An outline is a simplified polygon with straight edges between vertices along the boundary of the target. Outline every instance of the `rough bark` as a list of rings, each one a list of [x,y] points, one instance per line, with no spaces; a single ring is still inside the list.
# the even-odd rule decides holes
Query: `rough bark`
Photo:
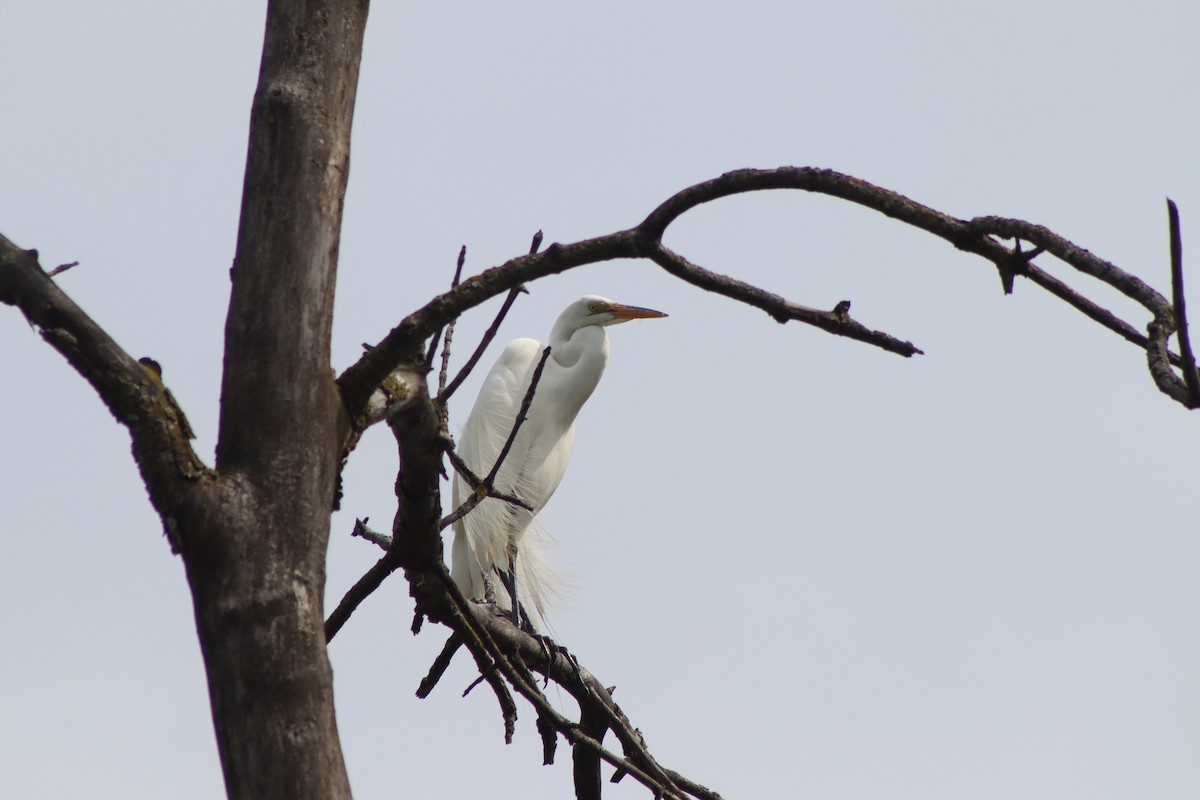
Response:
[[[735,171],[676,193],[632,229],[539,252],[540,233],[528,255],[473,277],[414,312],[335,383],[329,365],[332,309],[353,110],[368,0],[273,0],[269,7],[260,82],[255,97],[229,316],[216,470],[208,470],[189,445],[189,427],[152,360],[131,358],[61,292],[31,252],[0,237],[0,301],[20,308],[34,327],[88,380],[133,439],[134,456],[168,536],[185,560],[209,684],[218,745],[230,798],[349,798],[349,785],[338,739],[325,643],[388,574],[403,568],[422,618],[448,625],[455,633],[435,668],[441,671],[459,644],[468,650],[499,701],[508,738],[516,721],[515,691],[534,706],[547,762],[553,758],[558,734],[573,744],[577,797],[599,797],[602,762],[641,782],[658,796],[720,799],[718,794],[660,765],[605,686],[572,657],[463,598],[440,561],[441,510],[438,484],[445,439],[441,414],[452,387],[432,400],[425,378],[435,349],[426,341],[460,314],[505,291],[513,298],[523,283],[581,265],[619,258],[647,258],[681,280],[761,309],[780,322],[795,320],[907,356],[922,352],[916,346],[852,320],[845,300],[830,311],[810,308],[692,263],[662,244],[663,231],[680,215],[703,203],[743,192],[786,188],[820,192],[864,205],[993,262],[1006,292],[1022,276],[1146,351],[1150,372],[1161,391],[1189,408],[1200,407],[1200,382],[1187,332],[1178,223],[1172,206],[1173,303],[1132,275],[1040,226],[996,217],[957,219],[851,176],[810,168]],[[338,464],[364,426],[387,419],[400,446],[402,470],[397,479],[398,508],[386,554],[323,625],[325,561]],[[1032,263],[1044,253],[1125,294],[1151,314],[1145,334]],[[531,670],[541,671],[580,702],[580,722],[567,719],[542,695]],[[625,755],[606,750],[602,739],[610,729]],[[1169,352],[1169,336],[1179,328],[1182,356]],[[420,690],[427,695],[439,674],[432,671]]]
[[[324,645],[323,618],[325,559],[344,411],[330,369],[330,329],[341,220],[349,163],[350,130],[367,8],[365,0],[277,0],[269,5],[260,79],[254,99],[231,301],[227,320],[216,484],[197,487],[184,507],[183,550],[207,672],[220,754],[229,798],[349,798],[350,791],[334,719],[331,672]]]

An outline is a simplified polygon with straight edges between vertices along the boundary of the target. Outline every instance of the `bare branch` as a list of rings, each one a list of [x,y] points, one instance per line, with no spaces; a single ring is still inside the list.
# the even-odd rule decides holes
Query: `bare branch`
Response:
[[[368,526],[369,517],[365,517],[360,520],[356,519],[354,528],[351,533],[351,536],[357,536],[375,544],[385,550],[390,549],[392,545],[392,538],[375,531]]]
[[[79,261],[73,261],[75,262],[65,263],[60,265],[50,270],[47,274],[48,277],[52,278],[62,273],[79,265]]]
[[[924,353],[910,342],[899,340],[885,333],[868,329],[850,318],[847,312],[849,303],[832,311],[823,311],[793,303],[780,296],[733,278],[710,271],[692,263],[660,243],[650,250],[649,257],[669,273],[693,285],[740,301],[765,311],[781,324],[796,319],[834,334],[873,344],[885,350],[906,356]]]
[[[453,656],[464,643],[463,638],[454,631],[447,640],[438,656],[435,660],[425,678],[422,679],[416,692],[417,697],[423,699],[427,698],[442,676],[452,660]]]
[[[182,545],[175,519],[186,494],[198,478],[213,475],[193,450],[189,441],[191,429],[161,379],[161,368],[140,363],[129,355],[57,286],[40,267],[36,250],[25,251],[0,235],[0,301],[19,308],[33,328],[70,363],[81,376],[91,384],[114,417],[130,431],[135,458],[153,504],[162,519],[166,536],[176,553]]]
[[[399,563],[406,569],[440,563],[442,548],[438,525],[441,517],[439,485],[444,447],[437,410],[430,398],[428,388],[423,375],[409,373],[409,379],[419,383],[420,389],[418,397],[414,402],[405,406],[387,421],[397,442],[401,467],[396,483],[397,510],[393,525],[393,550],[399,552]]]
[[[551,352],[551,347],[547,345],[532,375],[530,384],[527,389],[506,441],[488,475],[479,482],[471,496],[450,514],[440,522],[440,529],[444,529],[468,514],[484,499],[491,495],[495,479],[509,453],[531,405],[546,362]],[[523,502],[519,502],[525,509],[530,507]]]
[[[325,623],[326,641],[331,641],[355,610],[397,569],[440,562],[441,542],[436,525],[440,518],[440,503],[437,489],[442,455],[439,422],[422,373],[399,370],[395,375],[412,388],[413,394],[388,420],[400,447],[401,470],[396,483],[398,506],[389,550],[347,593]],[[418,535],[430,531],[432,535]]]
[[[506,316],[519,294],[528,292],[523,284],[510,290],[499,312],[485,333],[476,349],[463,367],[448,387],[442,381],[439,385],[439,391],[437,402],[444,405],[469,375],[477,364],[486,349],[494,338]],[[543,232],[538,229],[532,240],[529,254],[533,256],[538,250],[543,238]]]
[[[431,339],[426,354],[425,361],[427,370],[431,369],[434,358],[442,332],[442,328],[439,328],[434,334]],[[460,281],[462,269],[465,263],[466,245],[461,245],[460,252],[457,260],[455,273],[452,282],[451,289],[456,288]]]
[[[456,319],[452,319],[445,325],[445,343],[442,349],[441,364],[439,375],[439,394],[444,390],[446,386],[451,346]],[[466,255],[466,247],[464,244],[460,250],[451,287],[452,292],[459,285]],[[431,364],[437,336],[435,335],[431,343],[427,361]]]
[[[602,796],[601,767],[601,757],[594,748],[574,747],[572,754],[573,778],[577,800],[600,800]],[[609,727],[604,715],[593,702],[580,705],[580,717],[579,726],[582,733],[601,744]]]
[[[1079,311],[1089,318],[1143,349],[1150,347],[1150,340],[1130,324],[1118,317],[1112,312],[1088,299],[1054,276],[1032,264],[1027,264],[1023,276]],[[1173,363],[1179,360],[1178,356],[1171,352],[1170,357]]]
[[[991,216],[974,218],[965,224],[971,236],[998,235],[1008,239],[1019,238],[1031,242],[1082,273],[1092,276],[1111,286],[1143,306],[1156,317],[1169,316],[1171,312],[1166,298],[1136,277],[1122,270],[1042,226],[1020,220]]]
[[[334,610],[325,621],[325,638],[327,645],[335,637],[361,603],[382,585],[383,581],[400,567],[399,558],[395,549],[390,549],[350,588]]]
[[[660,796],[681,797],[681,791],[662,768],[634,741],[628,741],[635,755],[623,758],[608,750],[555,710],[527,674],[524,664],[537,664],[581,703],[590,703],[607,696],[607,692],[596,679],[560,652],[548,655],[538,639],[520,630],[505,617],[497,616],[492,609],[466,600],[443,567],[439,565],[430,572],[421,574],[409,573],[408,577],[419,606],[433,619],[447,624],[463,637],[465,645],[472,651],[485,679],[494,671],[499,671],[513,688],[533,705],[539,716],[543,716],[574,745],[590,748],[611,765],[630,774]],[[712,795],[697,795],[705,800],[711,800]],[[624,747],[627,739],[619,732]]]
[[[591,763],[590,756],[580,756],[580,748],[612,765],[620,773],[629,773],[660,796],[679,797],[682,792],[704,800],[720,800],[717,794],[658,765],[646,750],[641,737],[613,702],[607,689],[563,651],[546,651],[544,643],[512,625],[508,619],[465,599],[439,561],[424,573],[407,574],[418,604],[418,615],[427,614],[455,630],[418,688],[417,695],[424,698],[431,692],[460,646],[466,645],[480,668],[481,680],[487,681],[497,696],[504,716],[506,741],[510,741],[517,712],[506,689],[498,683],[501,675],[536,708],[546,756],[553,750],[547,738],[551,729],[559,732],[576,746],[577,775],[580,763]],[[544,673],[568,690],[586,711],[593,730],[599,725],[600,734],[590,735],[586,726],[577,726],[553,710],[524,667],[525,663],[542,664]],[[327,635],[332,639],[352,610],[395,569],[390,562],[398,551],[392,548],[352,589],[326,624]],[[623,758],[602,747],[600,740],[608,727],[615,730],[627,755]],[[386,548],[392,541],[374,532],[363,522],[356,522],[355,534]],[[434,594],[430,592],[431,585],[441,590]]]
[[[1155,381],[1164,392],[1178,400],[1187,389],[1172,374],[1168,365],[1181,363],[1180,358],[1133,326],[1030,263],[1032,258],[1047,253],[1121,291],[1144,306],[1168,335],[1175,324],[1167,300],[1139,279],[1038,225],[999,217],[981,217],[968,221],[954,218],[893,192],[836,171],[802,167],[786,167],[770,170],[738,170],[681,191],[663,203],[635,228],[571,244],[553,244],[544,251],[516,258],[464,281],[457,290],[437,297],[409,316],[338,380],[352,414],[365,394],[398,362],[414,340],[422,340],[438,326],[494,296],[539,278],[581,266],[622,258],[648,258],[690,283],[760,308],[778,320],[793,319],[903,355],[920,354],[920,349],[891,335],[872,330],[844,315],[801,306],[745,283],[701,269],[663,245],[663,233],[675,219],[698,205],[745,192],[781,189],[795,189],[829,195],[853,202],[935,235],[962,250],[986,258],[1000,270],[1007,292],[1015,275],[1022,275],[1147,352]],[[1031,242],[1035,249],[1031,254],[1003,246],[992,235]]]
[[[454,603],[463,602],[454,616],[459,625],[452,627],[457,631],[463,631],[462,641],[475,660],[481,676],[462,692],[463,698],[480,682],[486,681],[492,689],[501,707],[505,733],[505,743],[510,745],[514,733],[517,716],[516,707],[511,694],[504,682],[503,668],[507,667],[510,672],[511,667],[495,647],[494,642],[486,641],[487,633],[473,629],[463,619],[462,615],[467,607],[465,599],[458,593]],[[442,582],[454,583],[446,574]],[[444,655],[450,643],[443,648]],[[452,657],[453,651],[446,658]]]
[[[497,475],[509,453],[530,408],[539,382],[552,348],[548,345],[544,349],[541,357],[532,374],[530,384],[525,394],[509,435],[496,461],[483,482],[489,486],[493,484]]]
[[[664,768],[664,772],[671,778],[671,780],[687,793],[701,800],[723,800],[720,794],[704,786],[689,779],[673,770]]]
[[[1187,405],[1195,405],[1194,386],[1181,382],[1171,365],[1185,365],[1192,380],[1199,382],[1185,334],[1180,338],[1183,357],[1169,352],[1167,339],[1177,327],[1186,328],[1180,286],[1173,306],[1147,284],[1039,225],[997,217],[959,220],[861,180],[827,170],[784,168],[776,170],[740,170],[687,189],[668,199],[635,228],[572,244],[555,244],[469,278],[412,314],[339,379],[349,409],[378,372],[397,364],[417,364],[419,344],[430,332],[490,298],[507,290],[506,306],[462,374],[474,367],[519,288],[527,281],[583,265],[621,258],[645,258],[684,281],[761,309],[779,322],[794,320],[908,356],[922,352],[911,344],[852,320],[848,300],[827,311],[800,305],[760,288],[696,265],[662,243],[663,233],[676,218],[701,204],[742,192],[788,188],[828,194],[858,203],[944,239],[959,249],[982,256],[996,266],[1009,292],[1017,275],[1026,278],[1145,351],[1151,374],[1161,391]],[[610,763],[620,775],[630,774],[660,795],[717,798],[712,791],[656,764],[641,736],[598,681],[567,655],[538,649],[544,645],[489,609],[465,600],[434,553],[437,529],[459,519],[485,497],[498,495],[491,487],[528,411],[547,354],[546,350],[501,454],[486,478],[477,478],[450,449],[450,460],[476,491],[468,501],[435,526],[429,511],[436,506],[436,484],[409,460],[410,448],[434,442],[426,426],[393,422],[404,463],[399,484],[411,480],[429,493],[403,493],[392,540],[396,549],[406,543],[425,558],[402,558],[420,614],[449,626],[468,649],[505,710],[506,736],[511,734],[511,721],[503,694],[496,686],[499,676],[536,709],[546,757],[551,759],[556,730],[575,745],[577,796],[598,797],[599,762]],[[1150,313],[1146,334],[1031,262],[1049,255],[1127,295]],[[564,718],[545,700],[526,664],[542,671],[576,698],[582,711],[579,725]],[[458,646],[453,636],[418,691],[428,694]],[[613,730],[625,754],[618,757],[601,746],[607,730]],[[441,392],[441,402],[461,384],[461,374]],[[411,406],[415,413],[429,403],[424,400]],[[993,237],[1014,240],[1011,249]],[[421,509],[405,509],[411,501],[423,504]]]
[[[504,724],[506,744],[511,744],[515,729],[517,717],[517,709],[511,694],[500,676],[494,670],[486,673],[484,677],[496,696],[501,707]]]
[[[1181,235],[1178,209],[1175,203],[1168,197],[1167,202],[1168,210],[1170,253],[1174,317],[1176,323],[1177,337],[1183,362],[1182,370],[1192,409],[1200,405],[1200,378],[1197,374],[1196,362],[1189,336],[1183,276]]]
[[[517,298],[520,294],[527,291],[522,287],[510,290],[494,320],[485,333],[476,349],[463,367],[447,387],[444,383],[436,401],[444,405],[470,374],[497,333],[501,324]]]
[[[447,446],[446,453],[455,471],[463,477],[474,490],[483,485],[484,480],[476,475],[462,460],[451,446]],[[488,496],[515,505],[531,512],[535,511],[532,505],[518,497],[499,491],[493,487],[488,490]],[[443,520],[441,527],[445,528],[448,524]]]
[[[552,720],[541,714],[539,714],[537,718],[536,726],[543,743],[543,765],[548,766],[554,763],[557,746],[557,730]]]

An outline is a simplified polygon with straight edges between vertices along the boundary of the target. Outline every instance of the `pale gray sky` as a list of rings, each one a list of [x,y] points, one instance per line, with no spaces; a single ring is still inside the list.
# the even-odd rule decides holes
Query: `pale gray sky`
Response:
[[[541,282],[518,304],[502,337],[543,336],[565,303],[587,292],[668,311],[671,319],[614,328],[609,372],[580,418],[573,464],[545,516],[575,590],[553,624],[562,641],[605,681],[663,762],[729,797],[1182,800],[1200,792],[1200,596],[1194,491],[1199,420],[1155,392],[1139,352],[1024,282],[1004,298],[993,268],[925,235],[833,199],[778,193],[723,201],[684,217],[667,240],[691,259],[818,307],[850,298],[857,319],[915,342],[929,354],[910,361],[750,311],[676,283],[646,263],[605,264]],[[960,217],[994,213],[1040,222],[1164,289],[1168,284],[1164,195],[1182,207],[1186,256],[1200,251],[1200,110],[1196,102],[1200,8],[1189,0],[1100,5],[1082,2],[745,2],[375,3],[368,28],[342,251],[333,365],[339,370],[448,281],[459,245],[476,271],[524,252],[534,230],[563,242],[629,227],[674,191],[737,166],[817,165],[849,172]],[[43,254],[43,266],[80,261],[59,283],[134,355],[157,358],[210,458],[215,437],[222,332],[264,4],[226,1],[190,6],[17,0],[1,11],[0,233]],[[223,792],[183,569],[163,541],[119,428],[89,389],[12,309],[0,309],[2,460],[0,793],[10,797],[214,798]],[[357,797],[569,797],[569,749],[548,769],[528,709],[509,748],[493,696],[458,697],[473,673],[461,658],[428,701],[412,694],[445,637],[436,627],[410,637],[411,601],[398,577],[360,609],[331,647],[343,744]],[[394,448],[386,431],[371,431],[348,468],[345,510],[334,518],[328,595],[334,603],[378,553],[348,535],[355,515],[386,524],[393,512]],[[485,311],[459,326],[459,363],[491,316]],[[452,413],[460,426],[478,384],[470,384]],[[647,797],[627,780],[610,797]]]

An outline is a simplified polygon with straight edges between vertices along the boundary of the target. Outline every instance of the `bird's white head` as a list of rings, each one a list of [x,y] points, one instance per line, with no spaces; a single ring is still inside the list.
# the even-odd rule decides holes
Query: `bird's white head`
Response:
[[[590,295],[581,298],[568,306],[561,314],[555,327],[560,327],[573,331],[588,326],[607,326],[626,322],[633,319],[667,317],[665,313],[645,308],[621,304],[602,296]]]

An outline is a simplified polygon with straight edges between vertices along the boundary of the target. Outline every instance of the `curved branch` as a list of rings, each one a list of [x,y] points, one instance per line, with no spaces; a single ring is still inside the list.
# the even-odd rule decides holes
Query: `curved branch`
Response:
[[[454,290],[440,295],[401,321],[379,344],[368,351],[338,378],[346,408],[352,420],[360,420],[367,400],[382,380],[397,368],[419,369],[423,355],[423,342],[440,326],[493,297],[532,280],[583,265],[621,258],[638,257],[639,238],[629,230],[568,245],[554,245],[541,252],[512,259],[503,266],[489,269],[464,281]]]
[[[1124,294],[1140,304],[1156,317],[1171,318],[1171,307],[1166,298],[1139,279],[1044,227],[1021,220],[992,216],[976,217],[965,224],[966,228],[974,235],[997,235],[1007,239],[1022,239],[1030,242],[1083,273],[1096,278]]]
[[[777,189],[797,189],[841,197],[935,235],[961,250],[981,256],[997,266],[1006,292],[1019,274],[1146,351],[1150,373],[1162,392],[1191,408],[1192,394],[1172,368],[1184,362],[1166,344],[1177,323],[1173,306],[1141,280],[1039,225],[997,217],[959,220],[890,191],[830,170],[788,167],[774,170],[738,170],[686,189],[665,201],[635,228],[571,244],[557,244],[473,276],[408,316],[338,380],[347,409],[356,420],[379,381],[399,368],[413,375],[424,366],[424,341],[444,324],[488,299],[532,280],[583,265],[621,258],[645,258],[688,283],[758,308],[780,322],[794,320],[908,356],[922,352],[910,343],[861,325],[850,317],[848,300],[827,311],[803,306],[745,282],[701,268],[665,245],[661,238],[674,219],[701,204],[743,192]],[[506,734],[511,720],[497,674],[536,708],[544,738],[551,726],[574,744],[590,752],[576,758],[577,792],[594,797],[598,758],[631,775],[659,795],[716,798],[715,793],[660,766],[649,753],[642,738],[613,701],[607,690],[572,658],[480,606],[465,600],[441,563],[436,511],[438,507],[436,451],[439,439],[427,387],[422,383],[416,403],[390,421],[401,447],[402,467],[397,489],[400,503],[389,556],[403,545],[409,551],[402,559],[419,614],[449,626],[467,647],[505,708]],[[1120,291],[1143,306],[1151,316],[1146,334],[1031,262],[1041,255],[1051,256]],[[581,705],[581,724],[568,721],[552,707],[537,688],[527,665],[532,665],[568,691]],[[622,744],[624,759],[603,748],[601,737],[611,729]],[[436,669],[421,687],[426,694],[436,680]],[[1022,239],[1035,245],[1031,252],[1022,252]],[[1014,239],[1011,249],[992,237]]]
[[[836,197],[864,206],[955,243],[963,237],[962,221],[916,202],[900,194],[833,170],[808,167],[782,167],[773,169],[744,169],[728,172],[716,178],[682,190],[658,206],[638,227],[646,236],[660,241],[667,227],[684,213],[704,203],[747,192],[785,189],[802,190]]]
[[[133,454],[152,503],[163,521],[165,534],[176,553],[183,544],[175,519],[189,488],[201,477],[214,476],[191,447],[190,426],[162,381],[158,365],[148,359],[143,364],[129,355],[57,286],[40,267],[36,250],[25,251],[0,235],[0,302],[19,307],[33,328],[71,364],[81,376],[91,384],[114,417],[129,430],[133,444]]]
[[[981,217],[971,220],[957,219],[904,196],[837,171],[807,167],[783,167],[769,170],[737,170],[682,190],[662,203],[634,228],[571,244],[554,244],[542,252],[516,258],[464,281],[457,289],[439,296],[411,314],[338,379],[350,417],[357,420],[370,393],[427,338],[453,318],[495,296],[536,279],[587,264],[625,258],[647,258],[690,283],[759,308],[781,321],[793,319],[906,356],[922,352],[910,343],[870,329],[849,318],[845,301],[829,313],[799,305],[748,284],[701,268],[666,247],[661,240],[669,225],[687,211],[707,202],[751,191],[795,189],[841,198],[930,233],[963,250],[990,260],[999,270],[1007,292],[1015,274],[1021,274],[1127,340],[1146,350],[1159,388],[1177,400],[1180,396],[1171,365],[1182,361],[1153,338],[1169,335],[1175,326],[1168,301],[1141,280],[1039,225],[998,217]],[[1029,262],[1042,251],[1111,286],[1143,305],[1159,324],[1147,339],[1128,323]],[[1033,242],[1039,249],[1029,254],[1020,253],[1019,239]],[[992,236],[1017,238],[1019,244],[1010,250]]]

